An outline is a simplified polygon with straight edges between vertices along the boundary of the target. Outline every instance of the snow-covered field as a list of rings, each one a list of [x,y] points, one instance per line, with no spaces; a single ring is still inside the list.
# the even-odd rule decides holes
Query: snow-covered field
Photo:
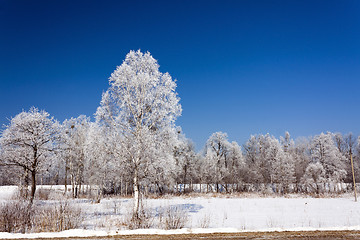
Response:
[[[60,233],[42,234],[16,234],[0,233],[0,238],[15,238],[37,236],[91,236],[95,235],[102,236],[110,234],[138,234],[155,233],[159,234],[174,233],[191,233],[252,231],[291,230],[333,230],[337,229],[344,230],[360,230],[360,202],[354,202],[352,195],[344,195],[338,198],[311,198],[295,196],[291,197],[257,197],[253,195],[245,198],[241,197],[212,197],[212,195],[201,195],[192,197],[169,197],[144,200],[144,207],[156,215],[169,206],[180,208],[188,217],[184,229],[176,230],[125,230],[123,223],[132,207],[132,199],[118,197],[102,199],[98,205],[87,199],[68,200],[74,205],[80,207],[84,216],[84,220],[82,224],[82,230],[71,230]],[[8,201],[17,187],[0,187],[0,194],[1,202]],[[43,202],[52,203],[56,200],[48,200]]]

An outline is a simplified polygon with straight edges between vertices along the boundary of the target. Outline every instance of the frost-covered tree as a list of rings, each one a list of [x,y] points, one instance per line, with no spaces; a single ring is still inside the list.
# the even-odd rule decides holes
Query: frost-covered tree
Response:
[[[263,183],[264,181],[262,172],[259,171],[262,169],[266,170],[264,169],[265,165],[263,162],[260,157],[260,150],[261,150],[258,136],[252,134],[244,146],[244,151],[245,165],[246,173],[244,177],[244,181],[248,183]]]
[[[244,164],[245,166],[243,154],[241,148],[236,141],[232,141],[230,144],[229,148],[228,161],[227,167],[229,172],[225,178],[225,182],[228,184],[233,184],[242,182],[243,180]]]
[[[282,178],[283,174],[282,168],[285,164],[283,160],[285,160],[283,152],[280,143],[274,136],[270,136],[269,134],[266,134],[262,140],[263,145],[263,156],[265,161],[268,162],[269,167],[270,183],[280,183]]]
[[[113,157],[109,156],[105,135],[101,130],[103,130],[95,123],[91,123],[88,130],[88,136],[86,140],[85,149],[85,156],[87,160],[84,165],[85,176],[88,184],[93,185],[99,186],[96,192],[96,199],[98,203],[101,199],[103,188],[104,190],[107,173],[107,162]]]
[[[31,179],[31,189],[29,198],[30,204],[32,204],[35,194],[37,182],[37,177],[38,173],[46,169],[51,159],[57,144],[58,136],[58,124],[46,111],[39,111],[37,108],[33,107],[27,112],[23,111],[10,120],[12,121],[3,132],[0,141],[3,148],[3,157],[6,164],[16,166],[23,170],[23,176],[26,188],[29,181],[29,176]]]
[[[212,134],[209,138],[206,143],[205,152],[205,158],[209,164],[213,166],[208,170],[212,170],[209,175],[212,176],[213,183],[217,184],[216,185],[216,191],[219,192],[219,184],[223,183],[223,180],[227,171],[226,167],[227,165],[228,150],[230,143],[229,144],[227,133],[217,132]]]
[[[181,107],[179,103],[179,99],[175,91],[176,87],[175,82],[168,73],[160,73],[157,61],[151,56],[149,52],[143,53],[139,50],[128,53],[124,61],[111,75],[109,80],[110,86],[108,90],[103,94],[100,106],[97,110],[96,115],[97,120],[100,125],[110,128],[113,135],[117,139],[117,143],[123,151],[122,158],[131,165],[133,180],[134,202],[134,213],[137,218],[140,204],[139,186],[147,182],[151,176],[158,175],[167,176],[173,165],[173,140],[176,139],[175,120],[181,113]]]
[[[175,174],[174,178],[176,183],[189,184],[193,182],[196,178],[195,166],[196,162],[195,162],[197,158],[194,145],[189,139],[188,140],[179,128],[178,133],[178,143],[174,146],[175,169]],[[183,192],[187,191],[184,184],[184,188]]]
[[[291,153],[289,152],[285,152],[283,150],[279,151],[279,152],[277,157],[273,163],[272,170],[272,179],[274,183],[278,183],[281,186],[279,190],[282,192],[286,192],[289,188],[288,187],[293,183],[295,183],[295,170],[294,159]]]
[[[244,147],[245,151],[246,164],[249,169],[250,176],[248,176],[248,181],[251,181],[251,179],[254,179],[256,183],[273,183],[275,179],[274,178],[274,163],[280,159],[280,153],[281,149],[279,141],[274,137],[268,134],[264,135],[259,135],[251,136],[250,138]]]
[[[287,131],[286,130],[284,138],[283,136],[280,136],[280,143],[284,152],[291,152],[294,148],[295,143],[291,137],[289,132]]]
[[[94,188],[95,192],[96,201],[100,202],[103,192],[110,192],[112,193],[116,191],[116,187],[120,185],[120,189],[124,174],[126,176],[126,170],[122,164],[119,164],[119,161],[115,161],[117,154],[117,149],[114,147],[115,143],[112,138],[109,137],[110,134],[106,133],[106,128],[102,128],[96,123],[91,123],[88,130],[88,135],[85,146],[85,156],[86,160],[84,166],[84,173],[85,181],[89,186]]]
[[[340,133],[335,133],[334,135],[333,133],[334,144],[335,142],[336,146],[341,153],[345,153],[346,149],[345,142],[343,135]]]
[[[285,138],[281,138],[281,142],[273,136],[268,134],[251,136],[244,147],[245,151],[245,157],[246,167],[248,170],[248,174],[245,179],[246,182],[253,183],[276,183],[282,185],[282,190],[286,190],[287,186],[295,181],[295,172],[294,159],[292,154],[293,150],[293,142],[290,137],[290,134],[286,133]]]
[[[311,161],[310,154],[310,148],[309,150],[310,143],[308,138],[298,138],[294,147],[293,154],[294,159],[295,175],[295,181],[297,188],[298,191],[300,191],[300,185],[302,181],[302,179],[305,173],[306,169]]]
[[[286,131],[284,137],[281,136],[280,139],[281,150],[279,153],[279,158],[275,161],[273,169],[274,169],[275,182],[280,183],[282,186],[282,191],[284,192],[290,184],[295,183],[295,157],[294,159],[295,146],[294,142],[291,138],[289,132]]]
[[[326,172],[323,166],[320,162],[316,162],[314,163],[310,163],[307,167],[304,175],[302,179],[302,183],[307,187],[314,191],[318,194],[320,193],[320,184],[326,182]]]
[[[337,183],[342,181],[346,175],[345,164],[345,157],[341,153],[334,142],[333,138],[333,134],[328,132],[327,134],[322,133],[314,137],[311,141],[310,147],[311,161],[314,163],[320,163],[323,167],[325,171],[325,177],[328,182],[333,182]]]
[[[352,182],[353,180],[351,162],[351,156],[353,159],[354,165],[354,169],[358,169],[358,165],[356,151],[355,152],[356,144],[356,137],[351,133],[349,133],[343,136],[341,133],[335,133],[334,136],[334,140],[337,147],[339,151],[345,158],[345,169],[347,173],[345,180],[345,182]]]
[[[66,120],[63,123],[63,132],[64,146],[65,144],[63,155],[65,159],[65,164],[66,172],[65,181],[67,181],[67,176],[69,173],[72,189],[73,197],[77,198],[82,186],[84,182],[84,178],[85,156],[85,151],[86,145],[90,124],[90,118],[84,115],[80,115],[79,117]]]
[[[207,188],[208,190],[211,185],[210,184],[214,183],[215,178],[214,180],[215,165],[212,160],[214,158],[207,156],[209,157],[206,157],[203,151],[198,154],[197,153],[197,158],[195,162],[195,168],[197,173],[197,177],[199,181],[200,184],[207,184]]]
[[[223,185],[227,191],[227,184],[236,183],[235,176],[240,170],[240,168],[243,164],[242,152],[238,144],[234,142],[232,143],[228,142],[228,137],[226,133],[216,132],[211,135],[207,141],[205,149],[205,157],[206,161],[210,166],[209,171],[209,176],[212,176],[213,183],[217,184],[216,185],[216,191],[219,192],[219,184],[223,184]]]
[[[287,186],[294,181],[294,170],[293,159],[291,155],[291,142],[290,135],[286,132],[285,138],[281,138],[282,145],[275,137],[268,134],[264,136],[260,136],[261,141],[262,145],[262,149],[263,153],[262,154],[263,160],[267,162],[269,167],[268,171],[270,179],[270,183],[276,183],[282,185],[284,185],[281,190],[286,190],[285,186]]]

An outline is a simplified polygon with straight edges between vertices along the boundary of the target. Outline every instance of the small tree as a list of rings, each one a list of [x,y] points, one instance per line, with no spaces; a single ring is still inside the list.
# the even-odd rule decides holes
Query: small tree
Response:
[[[337,183],[343,181],[346,175],[345,164],[346,159],[341,153],[337,147],[334,142],[332,133],[328,132],[327,134],[322,133],[314,137],[311,142],[310,147],[311,158],[313,163],[320,163],[323,167],[325,171],[325,177],[328,182],[332,182]]]
[[[180,128],[178,131],[178,142],[174,148],[175,167],[176,167],[174,174],[174,178],[176,183],[180,183],[184,184],[183,192],[186,192],[185,185],[193,182],[197,174],[195,171],[195,166],[196,154],[194,144],[182,134]]]
[[[212,134],[209,138],[206,143],[205,152],[205,158],[212,166],[213,173],[211,173],[212,179],[216,185],[216,191],[219,192],[219,184],[223,182],[225,176],[228,172],[227,169],[229,150],[230,142],[229,144],[227,133],[217,132]]]
[[[302,179],[302,183],[305,184],[306,187],[310,187],[311,189],[316,191],[317,194],[320,194],[320,184],[326,182],[325,174],[325,170],[321,163],[317,162],[315,163],[310,163],[306,169],[305,173]]]
[[[84,176],[87,184],[96,186],[96,201],[100,202],[103,191],[115,193],[118,185],[123,191],[123,182],[130,182],[128,171],[130,168],[123,164],[125,161],[117,161],[117,158],[121,158],[122,154],[116,146],[116,139],[111,138],[109,133],[105,132],[106,129],[102,128],[96,123],[91,123],[86,144],[85,153],[86,160],[85,163]]]
[[[72,187],[73,198],[77,198],[80,190],[84,181],[85,155],[85,150],[89,131],[90,125],[90,119],[84,115],[67,120],[65,120],[62,126],[62,145],[63,149],[62,156],[65,161],[65,181],[67,185],[67,176],[69,173]]]
[[[295,182],[297,187],[297,191],[301,191],[300,185],[303,177],[305,173],[306,169],[309,164],[311,160],[310,158],[309,147],[309,140],[310,139],[302,137],[304,138],[298,138],[294,147],[293,152],[295,171]]]
[[[1,144],[3,147],[3,157],[7,165],[13,165],[21,168],[24,172],[25,183],[27,184],[29,174],[32,182],[29,201],[31,206],[35,195],[36,187],[36,179],[37,175],[40,171],[45,170],[45,166],[50,160],[56,145],[56,141],[58,137],[58,124],[52,117],[51,119],[48,112],[40,111],[37,108],[33,107],[27,112],[22,112],[13,118],[11,120],[10,124],[3,132],[1,138]]]
[[[285,132],[285,137],[280,137],[280,140],[281,148],[279,151],[279,156],[273,164],[273,169],[274,181],[278,183],[280,183],[282,189],[281,190],[282,192],[286,192],[289,188],[290,184],[294,183],[295,181],[295,174],[294,151],[294,142],[290,137],[290,136],[289,132]]]
[[[244,150],[245,168],[245,173],[244,178],[245,182],[255,184],[264,183],[265,179],[261,171],[259,170],[264,169],[266,172],[265,166],[260,155],[260,153],[262,149],[260,145],[259,136],[253,135],[251,135],[249,139],[244,146]]]
[[[211,166],[209,174],[216,185],[217,193],[219,190],[219,184],[223,184],[228,192],[227,185],[228,184],[237,182],[236,178],[238,178],[240,169],[243,164],[242,152],[239,146],[236,142],[229,143],[227,133],[217,132],[211,135],[207,141],[205,149],[205,159]]]

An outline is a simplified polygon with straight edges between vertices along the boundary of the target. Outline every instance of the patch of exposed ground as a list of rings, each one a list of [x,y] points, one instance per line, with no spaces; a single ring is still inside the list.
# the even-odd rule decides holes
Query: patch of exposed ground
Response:
[[[257,232],[235,233],[224,233],[202,234],[163,235],[123,235],[104,237],[89,237],[83,238],[79,237],[71,238],[38,238],[44,240],[82,240],[86,239],[101,240],[171,240],[202,240],[206,239],[215,240],[220,240],[227,239],[225,240],[251,239],[255,240],[262,239],[305,239],[309,240],[314,239],[318,240],[339,239],[344,239],[351,240],[360,239],[360,231],[307,231],[303,232]]]

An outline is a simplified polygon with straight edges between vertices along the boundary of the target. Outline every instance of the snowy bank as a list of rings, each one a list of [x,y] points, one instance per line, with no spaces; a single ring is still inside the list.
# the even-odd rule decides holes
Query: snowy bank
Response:
[[[79,237],[103,237],[107,236],[128,235],[164,235],[187,234],[200,234],[223,233],[234,233],[257,232],[273,232],[296,231],[360,231],[360,226],[356,226],[352,227],[343,227],[321,228],[294,228],[290,229],[276,228],[263,229],[255,230],[248,231],[234,228],[208,228],[206,229],[202,228],[188,229],[188,228],[173,230],[149,229],[126,230],[118,231],[108,231],[92,230],[76,229],[59,232],[54,232],[32,233],[27,234],[13,233],[0,233],[0,239],[25,239],[48,238],[56,238]]]

